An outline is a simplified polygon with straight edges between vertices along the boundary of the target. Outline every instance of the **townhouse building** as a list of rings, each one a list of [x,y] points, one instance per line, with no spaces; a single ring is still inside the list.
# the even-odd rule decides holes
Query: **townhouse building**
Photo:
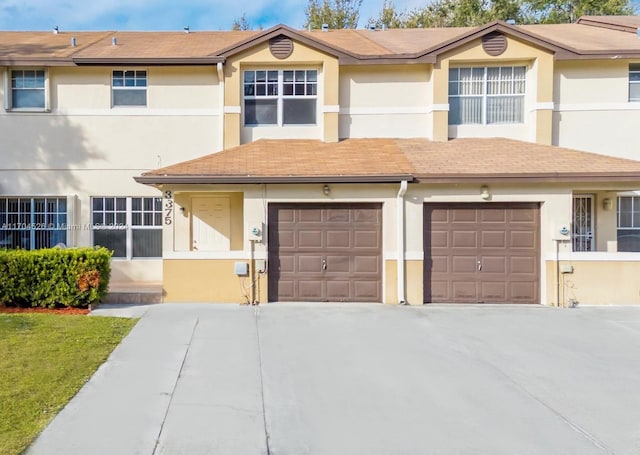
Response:
[[[68,247],[102,245],[113,250],[112,287],[159,286],[165,302],[357,301],[418,304],[435,303],[640,304],[640,150],[634,134],[640,119],[640,17],[582,17],[576,24],[512,25],[499,21],[473,28],[373,30],[296,30],[282,25],[260,32],[0,32],[0,138],[0,247],[34,249],[64,244]]]

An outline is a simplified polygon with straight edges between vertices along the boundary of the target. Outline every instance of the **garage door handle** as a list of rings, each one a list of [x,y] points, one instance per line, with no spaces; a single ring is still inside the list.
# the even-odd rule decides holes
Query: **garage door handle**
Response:
[[[327,268],[327,264],[325,259],[323,259],[322,262],[322,270],[326,270]]]
[[[482,265],[481,261],[477,261],[477,270],[480,271],[482,270]]]

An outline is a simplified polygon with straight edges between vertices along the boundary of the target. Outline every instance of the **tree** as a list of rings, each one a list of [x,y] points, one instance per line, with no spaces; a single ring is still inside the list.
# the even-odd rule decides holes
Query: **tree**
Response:
[[[241,17],[239,19],[235,18],[232,26],[232,30],[237,31],[247,31],[252,30],[252,28],[246,18],[246,13],[243,13]]]
[[[392,1],[384,0],[378,19],[370,18],[367,23],[367,27],[385,28],[403,28],[407,26],[406,13],[403,11],[398,11]]]
[[[368,23],[377,25],[384,24],[391,28],[442,27],[456,27],[477,26],[496,20],[506,20],[511,19],[520,24],[531,23],[567,23],[574,22],[582,15],[628,15],[634,13],[634,8],[629,0],[436,0],[423,7],[415,9],[407,13],[400,13],[396,11],[392,3],[384,3],[378,19],[370,19]]]
[[[305,12],[306,20],[305,27],[317,28],[321,28],[323,24],[327,24],[331,29],[356,28],[359,20],[359,10],[363,0],[310,0]]]
[[[580,17],[584,15],[630,15],[634,13],[635,9],[630,1],[626,0],[528,0],[525,5],[526,12],[528,16],[528,21],[535,23],[573,23]]]

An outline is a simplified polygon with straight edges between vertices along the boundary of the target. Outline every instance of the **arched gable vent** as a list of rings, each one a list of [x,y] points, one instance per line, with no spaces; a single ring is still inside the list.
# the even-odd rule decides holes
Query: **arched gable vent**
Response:
[[[507,46],[507,40],[505,35],[499,32],[492,32],[482,37],[482,45],[484,50],[488,55],[493,56],[497,56],[502,54],[506,50]]]
[[[293,44],[292,40],[288,37],[284,35],[279,35],[273,38],[269,42],[269,47],[271,52],[273,56],[279,59],[285,59],[291,55],[293,51]]]

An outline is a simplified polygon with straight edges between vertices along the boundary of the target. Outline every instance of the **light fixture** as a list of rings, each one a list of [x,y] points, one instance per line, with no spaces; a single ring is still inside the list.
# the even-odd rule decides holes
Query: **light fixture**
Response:
[[[187,209],[183,206],[182,205],[179,209],[182,215],[184,216],[188,216],[188,214]]]
[[[325,184],[322,189],[323,193],[325,196],[329,196],[331,189],[329,185],[327,184]]]
[[[480,195],[483,200],[487,200],[490,199],[490,195],[488,186],[484,185],[481,188]]]
[[[609,198],[605,198],[602,200],[602,204],[603,210],[607,211],[611,209],[611,199]]]

